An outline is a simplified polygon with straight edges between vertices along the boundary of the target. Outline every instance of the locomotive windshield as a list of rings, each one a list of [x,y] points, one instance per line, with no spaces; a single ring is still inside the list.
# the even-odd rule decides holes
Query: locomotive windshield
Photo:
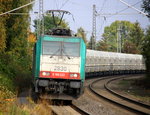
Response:
[[[44,42],[43,43],[43,55],[51,55],[51,57],[56,56],[67,56],[68,58],[73,57],[79,57],[80,55],[80,45],[79,43],[65,42],[58,42],[52,41],[50,42],[46,41]]]

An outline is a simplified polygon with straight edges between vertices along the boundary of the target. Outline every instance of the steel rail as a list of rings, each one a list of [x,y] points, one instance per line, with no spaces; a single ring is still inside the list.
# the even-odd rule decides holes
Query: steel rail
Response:
[[[110,92],[123,99],[129,101],[133,103],[136,103],[138,105],[143,106],[148,109],[150,109],[150,105],[143,103],[133,99],[127,97],[123,95],[116,92],[110,88],[109,89],[108,85],[110,82],[120,79],[124,79],[122,78],[114,78],[116,79],[112,79],[108,81],[104,84],[104,87]],[[124,76],[124,78],[125,78],[125,77]]]
[[[144,115],[150,115],[150,113],[148,113],[138,110],[134,108],[132,108],[126,105],[120,103],[111,99],[107,98],[107,97],[100,94],[96,91],[95,91],[93,87],[92,87],[94,83],[101,81],[99,80],[109,79],[107,78],[101,78],[103,79],[99,79],[92,82],[89,86],[89,88],[91,91],[92,92],[99,97],[100,97],[104,99],[105,99],[105,100],[120,106],[123,108],[125,108],[136,113]],[[104,87],[105,89],[105,86]]]

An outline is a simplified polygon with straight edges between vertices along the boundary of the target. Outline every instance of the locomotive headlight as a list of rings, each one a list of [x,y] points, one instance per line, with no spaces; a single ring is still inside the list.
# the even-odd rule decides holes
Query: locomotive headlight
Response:
[[[46,74],[46,72],[42,72],[42,75],[45,76]]]
[[[42,72],[42,75],[45,76],[49,76],[51,74],[48,72]]]
[[[71,77],[77,78],[78,76],[78,74],[70,74],[70,78]]]
[[[74,77],[77,77],[79,75],[75,74],[74,73]]]

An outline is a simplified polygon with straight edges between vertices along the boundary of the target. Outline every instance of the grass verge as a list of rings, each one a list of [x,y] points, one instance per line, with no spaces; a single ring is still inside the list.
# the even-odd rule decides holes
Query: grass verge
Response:
[[[49,107],[47,102],[45,101],[41,101],[37,103],[39,104],[35,104],[30,97],[26,97],[28,98],[27,100],[29,101],[29,105],[18,105],[16,99],[17,101],[17,92],[15,90],[15,86],[13,82],[14,82],[13,80],[9,79],[9,77],[5,75],[1,74],[0,75],[0,115],[50,115],[51,113],[51,109]],[[22,85],[20,86],[21,82],[22,82],[23,85],[24,83],[25,82],[21,80],[25,80],[28,78],[23,78],[25,79],[18,80],[16,80],[20,82],[18,86],[22,88],[24,88],[22,89],[27,88]],[[26,84],[28,85],[27,81]]]
[[[133,79],[125,79],[121,80],[118,84],[121,90],[132,97],[137,99],[141,101],[142,102],[150,104],[150,87],[148,87],[147,82],[147,78],[143,77],[145,78]]]

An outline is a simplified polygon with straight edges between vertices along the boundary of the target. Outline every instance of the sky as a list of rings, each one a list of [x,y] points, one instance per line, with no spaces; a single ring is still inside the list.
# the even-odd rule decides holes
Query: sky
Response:
[[[138,13],[136,10],[129,8],[118,0],[43,0],[44,4],[44,12],[48,11],[46,10],[59,9],[69,11],[73,16],[75,21],[74,22],[71,15],[69,15],[64,17],[64,19],[68,22],[71,29],[72,30],[77,33],[77,29],[81,27],[84,28],[85,31],[87,35],[88,41],[92,33],[92,24],[93,10],[93,6],[95,3],[97,13],[100,14],[100,15],[96,17],[96,39],[97,41],[101,39],[102,38],[101,36],[104,31],[104,29],[106,26],[110,26],[110,24],[117,20],[129,21],[133,23],[137,21],[138,21],[143,29],[145,29],[149,24],[150,26],[150,21],[147,17],[143,15]],[[137,4],[133,6],[141,11],[142,0],[122,0],[130,5]],[[33,9],[31,12],[31,13],[38,12],[39,10],[39,4],[40,3],[36,2],[33,7]],[[31,15],[31,30],[34,31],[33,22],[33,20],[38,18],[38,16],[36,15]],[[104,14],[113,14],[118,12],[122,10],[121,15],[101,15]],[[122,15],[122,14],[126,14],[127,15]]]

